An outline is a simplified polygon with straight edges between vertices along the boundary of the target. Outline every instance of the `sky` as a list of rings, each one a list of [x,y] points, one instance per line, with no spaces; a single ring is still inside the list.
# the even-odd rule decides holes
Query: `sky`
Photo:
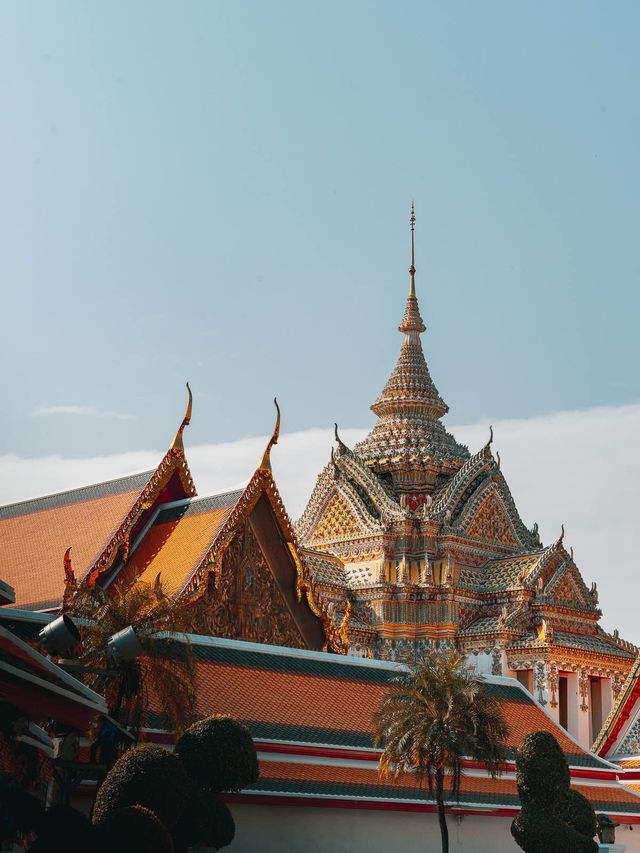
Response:
[[[490,423],[504,425],[503,464],[513,469],[525,521],[548,518],[548,537],[577,511],[574,540],[590,576],[635,581],[631,533],[640,504],[630,478],[639,463],[632,423],[640,403],[639,356],[640,262],[637,233],[640,208],[638,3],[383,2],[113,2],[102,4],[4,1],[0,6],[0,313],[0,498],[10,500],[106,476],[164,451],[184,411],[186,379],[194,388],[195,408],[189,438],[207,480],[213,460],[233,446],[245,464],[273,423],[272,398],[277,393],[290,442],[307,448],[306,460],[284,473],[286,496],[296,510],[327,455],[326,431],[335,420],[355,435],[373,425],[370,408],[396,358],[407,281],[409,206],[415,198],[417,282],[428,362],[458,437],[483,441]],[[553,465],[542,463],[532,448],[539,439]],[[619,597],[611,605],[623,628],[625,608]]]

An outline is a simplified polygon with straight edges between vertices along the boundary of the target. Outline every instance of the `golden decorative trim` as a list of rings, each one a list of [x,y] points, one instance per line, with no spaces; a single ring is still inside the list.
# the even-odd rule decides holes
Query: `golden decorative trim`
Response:
[[[274,397],[274,403],[277,413],[275,426],[271,437],[264,452],[259,468],[261,470],[272,471],[270,456],[271,448],[278,443],[281,421],[281,412],[276,398]]]
[[[188,393],[188,402],[186,412],[182,422],[171,445],[171,449],[184,452],[183,437],[184,428],[189,425],[191,420],[193,399],[192,393],[188,382],[187,381],[186,386]]]
[[[292,523],[287,513],[271,472],[268,468],[260,467],[255,473],[210,548],[178,595],[187,595],[193,601],[198,600],[207,590],[206,578],[211,578],[214,586],[218,586],[224,553],[229,546],[241,524],[247,519],[262,495],[266,495],[283,534],[296,571],[295,587],[297,596],[301,602],[303,594],[311,610],[322,622],[326,640],[325,647],[331,651],[346,654],[345,638],[348,624],[337,634],[332,629],[327,604],[322,600],[317,587],[310,575]]]
[[[89,569],[85,576],[90,584],[94,584],[107,574],[113,566],[118,556],[125,562],[129,552],[131,531],[143,513],[152,507],[174,473],[178,474],[187,497],[196,497],[196,490],[183,450],[172,446],[167,452],[129,512],[112,537],[102,553]]]

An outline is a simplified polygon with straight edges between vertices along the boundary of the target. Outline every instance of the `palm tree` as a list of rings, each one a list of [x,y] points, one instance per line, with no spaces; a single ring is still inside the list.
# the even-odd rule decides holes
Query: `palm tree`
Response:
[[[81,584],[66,611],[79,618],[82,647],[78,663],[90,673],[86,676],[91,687],[105,696],[112,716],[136,734],[154,706],[166,717],[175,733],[180,733],[194,722],[195,706],[195,659],[190,645],[169,635],[188,632],[192,626],[190,610],[185,601],[175,601],[165,594],[159,576],[154,584],[137,583],[128,589],[114,584],[107,592],[97,585]],[[129,626],[133,627],[142,650],[139,656],[126,660],[112,660],[108,656],[107,639]]]
[[[466,666],[464,653],[433,651],[422,661],[393,679],[373,718],[374,741],[384,748],[379,763],[380,776],[392,774],[396,777],[405,772],[415,772],[422,781],[426,779],[430,797],[435,798],[442,840],[442,852],[448,853],[449,847],[445,810],[446,780],[450,780],[449,795],[459,802],[463,760],[468,759],[484,763],[492,778],[499,774],[504,760],[504,744],[508,728],[499,703],[486,690],[480,678]]]

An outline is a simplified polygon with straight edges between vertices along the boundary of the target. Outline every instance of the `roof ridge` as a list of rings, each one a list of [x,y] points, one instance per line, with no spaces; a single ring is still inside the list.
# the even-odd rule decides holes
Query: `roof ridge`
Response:
[[[249,481],[245,484],[232,488],[222,490],[218,492],[214,492],[185,499],[185,503],[192,504],[201,502],[213,498],[223,497],[227,495],[238,493],[242,494],[248,485]],[[179,502],[173,502],[177,504]],[[164,504],[160,506],[166,506]]]
[[[58,498],[91,489],[107,486],[136,477],[148,476],[150,478],[156,469],[152,468],[143,471],[133,472],[129,474],[94,483],[90,483],[69,489],[49,493],[15,502],[0,505],[0,518],[2,518],[2,511],[25,506],[29,504],[34,504],[51,499]]]

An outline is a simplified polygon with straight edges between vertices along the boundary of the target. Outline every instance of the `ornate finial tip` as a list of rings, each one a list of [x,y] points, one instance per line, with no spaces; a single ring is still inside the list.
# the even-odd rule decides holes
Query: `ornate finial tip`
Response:
[[[273,432],[265,450],[259,468],[263,470],[271,471],[271,467],[270,454],[272,447],[278,443],[281,423],[281,414],[279,405],[276,398],[274,397],[274,403],[276,410],[276,420]]]
[[[410,218],[410,222],[411,230],[414,230],[415,220],[415,211],[414,202],[412,201]]]
[[[189,425],[192,417],[193,397],[189,383],[187,380],[186,385],[188,393],[188,401],[185,415],[171,445],[172,449],[178,451],[184,451],[183,440],[183,434],[185,427]]]

